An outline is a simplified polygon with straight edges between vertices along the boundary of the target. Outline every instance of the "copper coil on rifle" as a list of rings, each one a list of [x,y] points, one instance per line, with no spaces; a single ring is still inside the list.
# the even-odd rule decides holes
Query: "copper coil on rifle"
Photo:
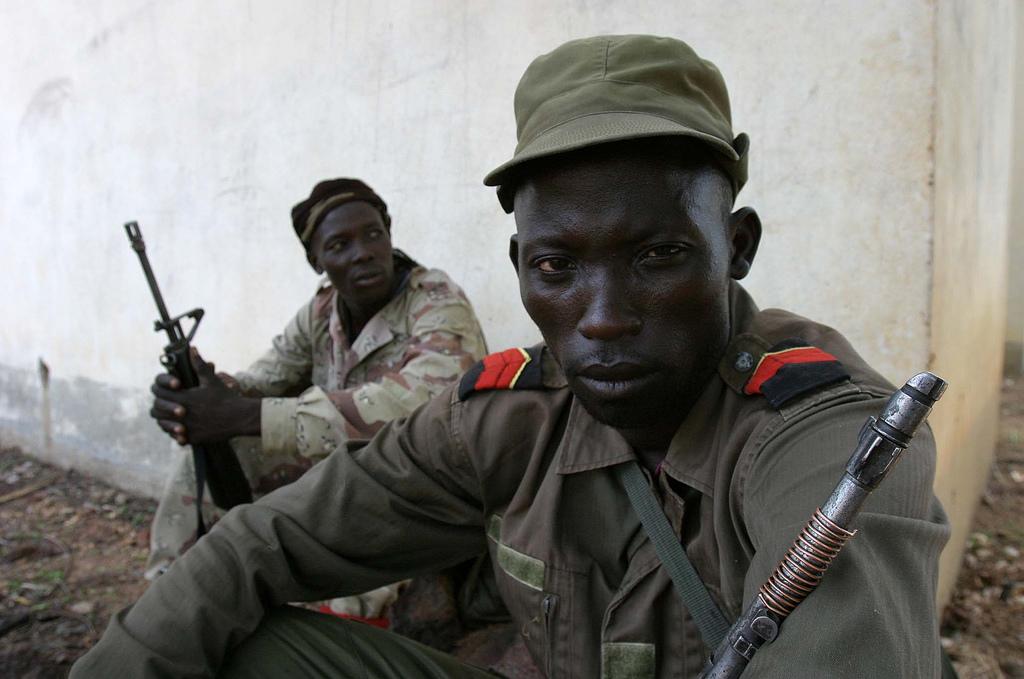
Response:
[[[847,531],[824,515],[819,508],[805,526],[773,573],[759,590],[762,603],[770,610],[784,618],[816,588],[825,572],[844,545],[856,532]]]

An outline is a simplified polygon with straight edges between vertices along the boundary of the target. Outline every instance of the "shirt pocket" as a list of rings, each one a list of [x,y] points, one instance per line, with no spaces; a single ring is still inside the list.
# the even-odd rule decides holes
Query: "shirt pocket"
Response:
[[[542,560],[503,543],[500,538],[501,517],[493,514],[488,520],[488,535],[498,588],[535,662],[548,679],[563,679],[573,676],[571,629],[572,625],[572,573],[551,567]]]

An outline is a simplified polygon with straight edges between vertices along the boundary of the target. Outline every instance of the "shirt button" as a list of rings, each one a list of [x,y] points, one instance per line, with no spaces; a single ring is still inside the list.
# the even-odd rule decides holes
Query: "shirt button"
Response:
[[[743,351],[737,354],[734,364],[734,368],[739,372],[748,372],[753,368],[754,364],[753,356],[749,352]]]

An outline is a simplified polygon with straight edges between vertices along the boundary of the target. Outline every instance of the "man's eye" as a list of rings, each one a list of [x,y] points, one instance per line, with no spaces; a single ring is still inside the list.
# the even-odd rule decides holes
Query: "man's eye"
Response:
[[[340,251],[345,247],[346,243],[342,241],[335,240],[327,244],[326,250],[335,252]]]
[[[550,257],[537,261],[536,268],[544,274],[554,274],[566,272],[574,268],[572,264],[568,259],[559,257]]]
[[[683,251],[682,247],[678,245],[669,244],[654,246],[643,253],[642,257],[644,259],[663,259],[671,257],[678,254]]]
[[[372,240],[376,240],[380,238],[383,234],[382,230],[374,228],[376,229],[371,229],[368,233],[368,237]]]

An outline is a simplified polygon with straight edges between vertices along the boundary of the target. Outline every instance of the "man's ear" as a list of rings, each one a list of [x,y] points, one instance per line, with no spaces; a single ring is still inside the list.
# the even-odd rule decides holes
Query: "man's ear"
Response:
[[[510,238],[508,253],[512,264],[518,276],[519,273],[519,266],[518,257],[519,251],[518,238],[517,234],[513,234]]]
[[[323,268],[318,264],[314,255],[311,251],[307,250],[307,260],[317,274],[322,275],[324,272]]]
[[[737,280],[743,279],[749,273],[758,249],[762,231],[761,222],[755,210],[749,207],[744,207],[730,215],[730,227],[732,255],[730,263],[730,277]]]

